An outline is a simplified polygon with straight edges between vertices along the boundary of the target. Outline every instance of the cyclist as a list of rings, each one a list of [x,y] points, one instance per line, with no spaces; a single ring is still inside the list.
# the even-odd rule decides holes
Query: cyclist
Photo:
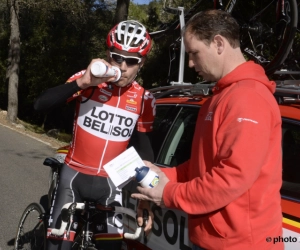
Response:
[[[143,65],[151,47],[151,39],[145,27],[137,21],[129,20],[118,23],[112,28],[107,36],[107,54],[108,60],[100,59],[93,59],[87,68],[68,79],[67,83],[47,90],[39,96],[35,103],[35,110],[40,111],[48,111],[67,101],[76,99],[76,106],[72,141],[62,169],[50,213],[50,218],[48,223],[47,244],[47,250],[60,249],[71,249],[77,224],[73,223],[70,234],[70,240],[65,237],[54,237],[50,232],[52,228],[60,228],[61,220],[60,215],[62,206],[69,202],[81,202],[85,200],[93,200],[106,205],[122,205],[122,195],[121,190],[115,187],[103,167],[108,162],[124,151],[127,147],[132,134],[135,134],[134,146],[143,159],[153,160],[153,153],[150,142],[150,138],[155,112],[155,98],[135,81],[136,76]],[[121,249],[123,228],[121,215],[111,214],[98,216],[94,224],[96,247],[103,249]],[[121,71],[121,77],[116,83],[114,77],[94,77],[90,71],[92,63],[100,60],[108,66],[118,66]],[[149,208],[149,204],[140,200],[138,207],[139,223],[142,219],[142,208]],[[149,209],[149,220],[145,230],[147,234],[151,230],[153,214]]]

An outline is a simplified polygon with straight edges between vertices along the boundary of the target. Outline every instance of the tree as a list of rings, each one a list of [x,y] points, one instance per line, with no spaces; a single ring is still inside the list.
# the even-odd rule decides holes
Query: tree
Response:
[[[8,65],[6,77],[9,78],[8,97],[8,101],[7,120],[13,123],[17,122],[18,108],[18,94],[19,74],[20,52],[20,34],[18,17],[19,13],[19,5],[18,0],[10,0],[10,21],[11,31],[9,45],[10,46],[8,58],[9,65]]]
[[[131,0],[117,0],[117,5],[115,13],[114,21],[113,25],[125,20],[127,20],[128,16],[128,12],[130,1]]]

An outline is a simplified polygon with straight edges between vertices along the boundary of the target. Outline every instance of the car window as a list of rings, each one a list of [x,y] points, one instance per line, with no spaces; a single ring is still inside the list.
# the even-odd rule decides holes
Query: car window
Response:
[[[156,160],[158,156],[161,148],[164,142],[169,130],[177,116],[181,108],[176,105],[157,105],[156,108],[156,114],[153,127],[152,146],[154,152],[154,156]]]
[[[281,194],[287,196],[291,198],[298,199],[300,200],[300,124],[291,123],[284,121],[282,125],[282,142],[283,164],[283,184],[281,190]]]
[[[180,108],[178,115],[174,119],[164,140],[163,145],[158,155],[157,162],[158,164],[168,166],[176,166],[186,161],[190,158],[190,155],[192,143],[199,107],[184,106]]]

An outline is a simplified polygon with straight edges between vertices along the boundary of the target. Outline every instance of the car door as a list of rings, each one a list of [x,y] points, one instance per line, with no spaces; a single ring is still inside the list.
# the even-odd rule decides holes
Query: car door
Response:
[[[285,245],[285,249],[289,250],[298,249],[300,245],[300,176],[300,121],[289,119],[283,118],[282,129],[282,142],[283,164],[283,170],[282,174],[283,182],[281,190],[282,203],[283,221],[283,240]]]
[[[189,159],[194,131],[199,110],[199,106],[193,105],[163,104],[157,104],[156,109],[156,116],[154,124],[154,129],[152,138],[152,142],[155,158],[155,164],[164,167],[172,167],[180,164]],[[155,216],[151,234],[146,243],[142,238],[141,243],[134,242],[127,243],[127,249],[142,249],[146,250],[150,249],[161,250],[169,249],[180,250],[190,250],[192,246],[188,238],[187,221],[187,216],[184,212],[172,209],[165,209],[151,203],[151,208]],[[123,191],[123,202],[126,207],[136,209],[136,200],[131,198],[129,193]],[[123,224],[129,228],[132,221],[125,221]]]
[[[187,105],[157,105],[157,117],[154,123],[153,146],[155,157],[155,164],[166,167],[176,166],[186,161],[190,158],[191,147],[197,118],[199,110],[199,106]]]

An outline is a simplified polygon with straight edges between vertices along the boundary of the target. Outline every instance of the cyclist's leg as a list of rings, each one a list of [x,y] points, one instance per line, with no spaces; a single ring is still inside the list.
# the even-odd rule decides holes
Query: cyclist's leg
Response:
[[[123,219],[122,214],[110,213],[102,213],[95,217],[94,224],[94,237],[96,241],[96,245],[97,249],[102,250],[109,250],[113,249],[116,250],[120,250],[122,245],[123,225]],[[117,189],[109,178],[101,177],[95,177],[95,182],[93,195],[93,199],[102,204],[116,206],[122,206],[122,195],[121,190]]]
[[[73,242],[75,234],[75,229],[71,226],[70,234],[70,238],[68,239],[65,237],[56,237],[50,234],[51,228],[60,228],[61,222],[61,207],[67,203],[76,201],[81,203],[77,190],[73,188],[73,182],[75,178],[78,174],[78,172],[70,168],[66,165],[64,165],[60,173],[60,174],[57,186],[54,192],[52,204],[51,203],[50,216],[48,221],[47,240],[47,250],[53,250],[62,249],[66,250],[71,249]],[[74,217],[74,222],[76,219]]]

